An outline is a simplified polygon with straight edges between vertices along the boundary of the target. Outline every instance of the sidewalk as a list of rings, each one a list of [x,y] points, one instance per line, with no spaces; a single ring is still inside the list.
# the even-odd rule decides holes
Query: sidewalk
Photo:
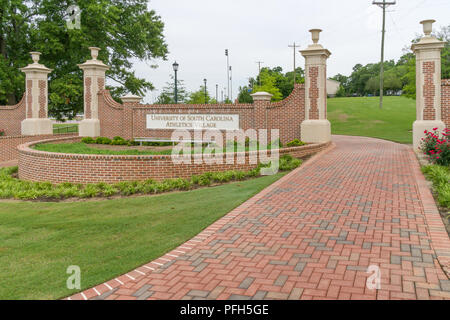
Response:
[[[440,264],[450,266],[450,241],[414,154],[409,147],[391,142],[369,138],[336,136],[334,140],[336,148],[322,155],[286,176],[221,219],[193,239],[168,254],[133,271],[76,295],[69,299],[450,299],[450,281]],[[368,289],[365,282],[372,274],[366,272],[369,266],[378,267],[381,273],[381,290]]]

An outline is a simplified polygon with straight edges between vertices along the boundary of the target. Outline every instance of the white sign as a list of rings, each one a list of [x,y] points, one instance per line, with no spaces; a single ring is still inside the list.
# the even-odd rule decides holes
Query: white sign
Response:
[[[178,129],[193,130],[197,129],[208,130],[239,130],[239,115],[225,114],[147,114],[147,129],[171,129],[175,130]]]

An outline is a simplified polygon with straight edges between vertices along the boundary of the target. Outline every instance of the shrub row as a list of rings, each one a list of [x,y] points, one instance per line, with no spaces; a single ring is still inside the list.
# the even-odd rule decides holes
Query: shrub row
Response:
[[[441,206],[446,208],[450,208],[450,171],[449,167],[447,167],[436,165],[432,165],[428,166],[422,167],[422,171],[429,180],[432,181],[434,190],[437,194],[437,198],[438,202]]]
[[[121,137],[117,136],[112,139],[105,137],[99,137],[95,138],[88,137],[82,138],[81,142],[88,144],[118,145],[122,145],[135,146],[139,145],[140,143],[133,140],[127,140]],[[171,146],[173,142],[142,142],[142,145],[147,146]],[[294,147],[306,145],[307,144],[297,139],[287,143],[287,147]],[[282,149],[283,145],[279,139],[266,146],[266,149],[272,149],[274,145]],[[228,141],[227,145],[234,145],[236,151],[240,144],[236,141]],[[246,138],[245,143],[245,148],[249,148],[251,146],[251,142],[249,138]],[[256,142],[256,146],[257,146],[259,150],[259,142]],[[206,147],[207,143],[203,146]]]
[[[48,182],[32,182],[20,180],[13,177],[18,171],[18,167],[8,168],[4,168],[0,170],[0,198],[5,199],[36,200],[58,200],[70,198],[83,198],[121,196],[127,196],[137,194],[155,194],[172,191],[181,190],[190,190],[200,186],[209,186],[216,183],[224,183],[234,181],[239,181],[260,176],[262,167],[268,167],[268,165],[260,165],[255,169],[248,171],[232,171],[208,173],[191,177],[190,179],[169,179],[159,182],[153,180],[149,180],[141,182],[122,182],[113,184],[103,183],[90,184],[86,185],[68,183],[64,183],[55,185]],[[280,170],[284,171],[293,169],[301,165],[301,160],[292,157],[288,155],[280,158]]]

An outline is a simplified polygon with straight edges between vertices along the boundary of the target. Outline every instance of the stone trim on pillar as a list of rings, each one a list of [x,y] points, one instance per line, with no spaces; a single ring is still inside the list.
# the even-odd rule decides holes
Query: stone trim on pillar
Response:
[[[26,107],[26,119],[21,122],[21,133],[24,135],[46,135],[53,134],[53,126],[52,122],[48,117],[48,75],[52,70],[39,63],[41,53],[37,52],[31,52],[33,63],[21,69],[21,71],[25,73],[26,77],[25,101]]]
[[[134,95],[128,94],[125,96],[121,97],[121,99],[123,103],[124,108],[123,119],[123,138],[129,140],[130,140],[134,138],[133,133],[134,133],[133,122],[134,124],[133,117],[133,107],[138,106],[141,102],[142,101],[142,97]]]
[[[79,129],[79,135],[85,137],[98,137],[100,134],[100,122],[98,116],[98,94],[100,91],[105,89],[105,72],[110,69],[101,61],[97,59],[100,48],[90,47],[92,59],[78,66],[83,70],[84,74],[84,119],[80,122]]]
[[[255,111],[254,118],[255,123],[253,128],[256,129],[267,129],[267,107],[270,103],[273,95],[269,93],[265,92],[257,92],[253,94],[251,94],[251,95],[254,101],[254,107]]]
[[[441,117],[441,51],[445,44],[444,42],[440,41],[431,35],[432,31],[432,25],[436,20],[425,20],[420,22],[423,26],[425,36],[417,43],[412,45],[412,49],[416,56],[416,120],[413,125],[413,144],[415,152],[419,152],[420,145],[422,140],[425,136],[425,130],[432,131],[435,127],[442,131],[446,127]]]
[[[317,29],[310,30],[312,36],[313,44],[309,45],[307,49],[300,51],[305,59],[305,119],[302,123],[301,128],[301,140],[308,143],[325,143],[331,141],[331,125],[327,118],[327,96],[326,92],[327,72],[327,60],[331,54],[329,50],[325,49],[322,45],[318,44],[320,32],[323,30]]]

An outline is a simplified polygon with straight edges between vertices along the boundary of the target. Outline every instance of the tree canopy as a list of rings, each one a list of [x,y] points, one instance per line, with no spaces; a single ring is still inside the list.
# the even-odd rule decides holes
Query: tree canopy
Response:
[[[153,10],[148,10],[148,0],[84,0],[70,1],[48,0],[2,0],[0,6],[0,104],[15,104],[24,93],[24,76],[18,69],[30,63],[29,51],[38,51],[42,53],[40,62],[55,70],[49,75],[49,114],[59,117],[67,116],[71,117],[83,110],[83,74],[76,64],[81,64],[90,58],[89,46],[101,47],[99,58],[112,68],[107,73],[108,83],[118,84],[108,86],[114,96],[118,97],[127,91],[135,94],[144,95],[146,91],[154,89],[152,83],[138,77],[132,69],[132,59],[151,61],[157,58],[166,59],[168,51],[163,35],[164,25],[160,18]],[[80,28],[68,28],[67,21],[74,13],[66,11],[72,5],[77,5],[81,10]]]
[[[273,68],[262,68],[260,74],[255,78],[250,78],[248,86],[241,87],[239,91],[238,99],[240,103],[251,103],[254,101],[250,95],[250,91],[254,93],[260,91],[271,93],[273,96],[271,101],[279,101],[288,97],[294,88],[294,71],[284,73],[282,68],[278,66]],[[301,68],[296,68],[296,83],[304,83],[304,70]]]
[[[155,104],[175,104],[175,83],[174,76],[171,76],[172,81],[171,82],[167,82],[165,87],[162,90],[161,94],[159,95]],[[178,103],[185,103],[188,99],[189,95],[186,90],[183,80],[178,80],[177,78],[177,99]]]
[[[402,92],[406,96],[414,98],[416,93],[416,63],[415,56],[408,47],[398,61],[391,60],[384,63],[384,90],[388,93]],[[371,63],[364,66],[360,64],[355,65],[350,76],[346,76],[339,74],[332,78],[342,84],[337,96],[362,96],[370,94],[378,95],[380,87],[380,63]],[[446,26],[436,33],[436,37],[441,40],[446,42],[445,48],[442,51],[442,78],[446,79],[450,78],[450,26]],[[419,42],[420,36],[412,40],[412,43]]]

